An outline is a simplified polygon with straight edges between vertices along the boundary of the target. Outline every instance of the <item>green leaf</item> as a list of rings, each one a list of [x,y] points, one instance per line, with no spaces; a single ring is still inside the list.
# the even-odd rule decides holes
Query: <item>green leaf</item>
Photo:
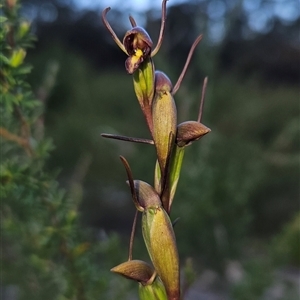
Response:
[[[30,23],[26,21],[22,21],[24,22],[21,22],[18,32],[18,36],[20,39],[24,37],[25,35],[29,33],[30,27]]]
[[[8,20],[7,17],[3,16],[0,16],[0,23],[2,23]]]
[[[22,49],[14,50],[11,58],[10,59],[10,65],[15,68],[21,65],[23,62],[26,55],[26,51],[25,50],[21,48]]]
[[[152,283],[147,285],[139,284],[139,296],[140,300],[168,300],[167,295],[163,284],[159,277],[156,277],[156,278]]]
[[[25,65],[23,66],[22,66],[16,70],[15,75],[24,75],[30,73],[32,69],[32,66],[30,65]]]
[[[10,64],[10,60],[5,56],[1,53],[0,54],[0,61],[1,65],[4,64],[9,65]]]
[[[168,211],[170,211],[173,200],[175,195],[178,182],[180,176],[183,159],[185,151],[185,147],[179,147],[176,145],[174,145],[170,161],[170,167],[165,189],[164,189],[162,197],[162,202],[166,201],[163,199],[168,199],[169,205]]]

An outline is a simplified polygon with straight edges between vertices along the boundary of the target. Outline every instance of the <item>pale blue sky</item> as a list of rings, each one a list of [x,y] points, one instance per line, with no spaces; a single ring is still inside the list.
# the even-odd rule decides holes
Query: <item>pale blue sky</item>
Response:
[[[226,2],[229,9],[240,5],[246,13],[248,17],[248,25],[253,31],[260,32],[266,32],[271,24],[270,21],[274,16],[279,18],[285,22],[291,22],[297,19],[300,14],[300,4],[299,0],[271,0],[263,2],[262,0],[232,0]],[[139,16],[134,13],[143,12],[151,8],[154,9],[160,10],[161,6],[162,0],[70,0],[80,9],[102,9],[109,6],[113,9],[116,8],[125,12],[131,13],[136,19],[138,23],[143,27],[143,19],[139,20]],[[211,19],[210,26],[211,35],[215,41],[221,40],[224,32],[224,25],[226,9],[224,1],[218,0],[209,0],[207,8],[207,12]],[[181,3],[187,2],[190,0],[168,0],[167,7]]]
[[[150,8],[155,8],[159,9],[161,6],[162,1],[160,0],[73,0],[79,7],[86,8],[108,7],[109,6],[113,8],[114,7],[120,8],[120,6],[125,9],[127,10],[138,11],[145,11]],[[167,4],[167,6],[168,6],[188,1],[186,0],[169,0]]]
[[[150,8],[160,9],[162,0],[71,0],[80,8],[102,8],[107,6],[121,8],[125,10],[134,11],[144,11]],[[293,21],[299,16],[300,12],[300,4],[299,0],[268,0],[270,10],[269,10],[268,14],[275,15],[283,19]],[[232,0],[231,3],[236,4],[241,3],[245,10],[250,11],[256,10],[259,7],[261,0]],[[168,6],[174,5],[180,3],[188,2],[188,0],[168,0],[167,5]],[[218,0],[211,0],[212,6],[222,3],[222,1]],[[266,6],[265,13],[266,13],[268,9]]]
[[[297,19],[300,14],[300,4],[299,0],[270,0],[266,1],[258,0],[232,0],[228,1],[220,0],[209,0],[207,7],[207,13],[209,17],[208,29],[210,38],[212,42],[217,42],[221,41],[225,33],[226,13],[228,9],[230,13],[235,7],[239,7],[243,9],[247,16],[248,27],[254,32],[267,32],[271,28],[274,17],[279,17],[283,22],[288,23]],[[128,22],[127,15],[132,14],[140,26],[143,26],[144,17],[142,13],[151,8],[160,12],[162,0],[67,0],[61,0],[62,4],[64,2],[74,5],[79,10],[90,9],[100,11],[105,7],[110,7],[124,12],[126,16],[126,22]],[[27,13],[29,18],[34,19],[37,13],[47,21],[52,22],[56,17],[56,9],[48,3],[39,8],[39,13],[31,9]],[[181,3],[187,2],[190,0],[168,0],[167,7]]]

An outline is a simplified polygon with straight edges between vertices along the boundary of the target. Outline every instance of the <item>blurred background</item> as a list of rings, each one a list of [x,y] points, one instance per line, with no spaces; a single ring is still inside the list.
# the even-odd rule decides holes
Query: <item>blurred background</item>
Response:
[[[181,217],[175,228],[182,264],[188,267],[191,261],[197,275],[186,295],[187,299],[299,299],[300,236],[299,189],[299,127],[300,39],[299,35],[300,9],[298,0],[205,0],[183,1],[169,0],[165,36],[161,50],[154,58],[156,68],[165,72],[174,84],[177,80],[192,44],[199,32],[205,35],[194,54],[189,69],[175,98],[179,121],[196,120],[203,78],[208,75],[208,86],[202,123],[213,129],[211,133],[187,148],[181,177],[172,212],[172,219]],[[53,139],[55,147],[47,166],[50,171],[59,171],[60,184],[68,190],[74,180],[80,180],[82,188],[75,195],[82,198],[81,213],[82,225],[94,229],[102,238],[116,232],[121,239],[125,259],[134,211],[129,190],[125,183],[126,176],[118,155],[124,155],[131,165],[135,177],[152,184],[155,156],[154,147],[104,139],[99,136],[104,132],[137,137],[150,138],[134,93],[131,76],[127,75],[124,66],[126,55],[118,48],[101,22],[101,11],[108,6],[112,8],[107,18],[121,40],[130,26],[128,16],[132,15],[140,26],[144,26],[156,44],[160,27],[161,1],[75,0],[22,0],[22,15],[32,21],[37,41],[34,48],[29,51],[27,59],[34,67],[29,80],[36,94],[46,105],[45,118],[46,135]],[[147,259],[140,231],[138,229],[134,257]]]

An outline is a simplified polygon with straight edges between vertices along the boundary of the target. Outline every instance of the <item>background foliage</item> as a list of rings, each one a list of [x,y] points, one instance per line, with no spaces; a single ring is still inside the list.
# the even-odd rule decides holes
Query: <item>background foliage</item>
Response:
[[[58,186],[55,173],[46,169],[45,165],[53,148],[51,140],[44,138],[44,127],[43,118],[44,106],[33,94],[26,78],[31,69],[30,65],[23,63],[27,48],[32,45],[33,38],[29,31],[29,23],[20,17],[18,3],[7,1],[1,17],[1,72],[1,164],[0,168],[1,184],[1,295],[6,299],[95,299],[99,298],[116,299],[123,297],[125,285],[114,279],[110,279],[109,268],[121,258],[119,251],[119,238],[115,235],[101,237],[98,233],[82,227],[79,220],[79,207],[81,200],[81,179],[84,169],[78,170],[68,193]],[[109,284],[118,284],[119,290],[111,289]]]

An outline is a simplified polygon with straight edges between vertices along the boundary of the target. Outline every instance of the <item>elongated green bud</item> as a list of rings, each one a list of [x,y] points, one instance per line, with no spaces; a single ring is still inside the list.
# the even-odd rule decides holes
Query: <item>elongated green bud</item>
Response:
[[[142,221],[142,230],[145,243],[149,254],[155,269],[164,284],[169,300],[179,300],[180,294],[179,262],[179,258],[177,249],[175,236],[172,224],[168,215],[161,205],[154,207],[149,207],[143,212]]]
[[[160,166],[162,177],[163,179],[167,170],[166,169],[174,141],[175,140],[177,120],[177,112],[175,103],[173,97],[171,93],[172,88],[171,83],[168,77],[162,72],[156,71],[155,74],[155,96],[153,102],[152,108],[153,128],[153,138],[156,149],[158,160]]]

